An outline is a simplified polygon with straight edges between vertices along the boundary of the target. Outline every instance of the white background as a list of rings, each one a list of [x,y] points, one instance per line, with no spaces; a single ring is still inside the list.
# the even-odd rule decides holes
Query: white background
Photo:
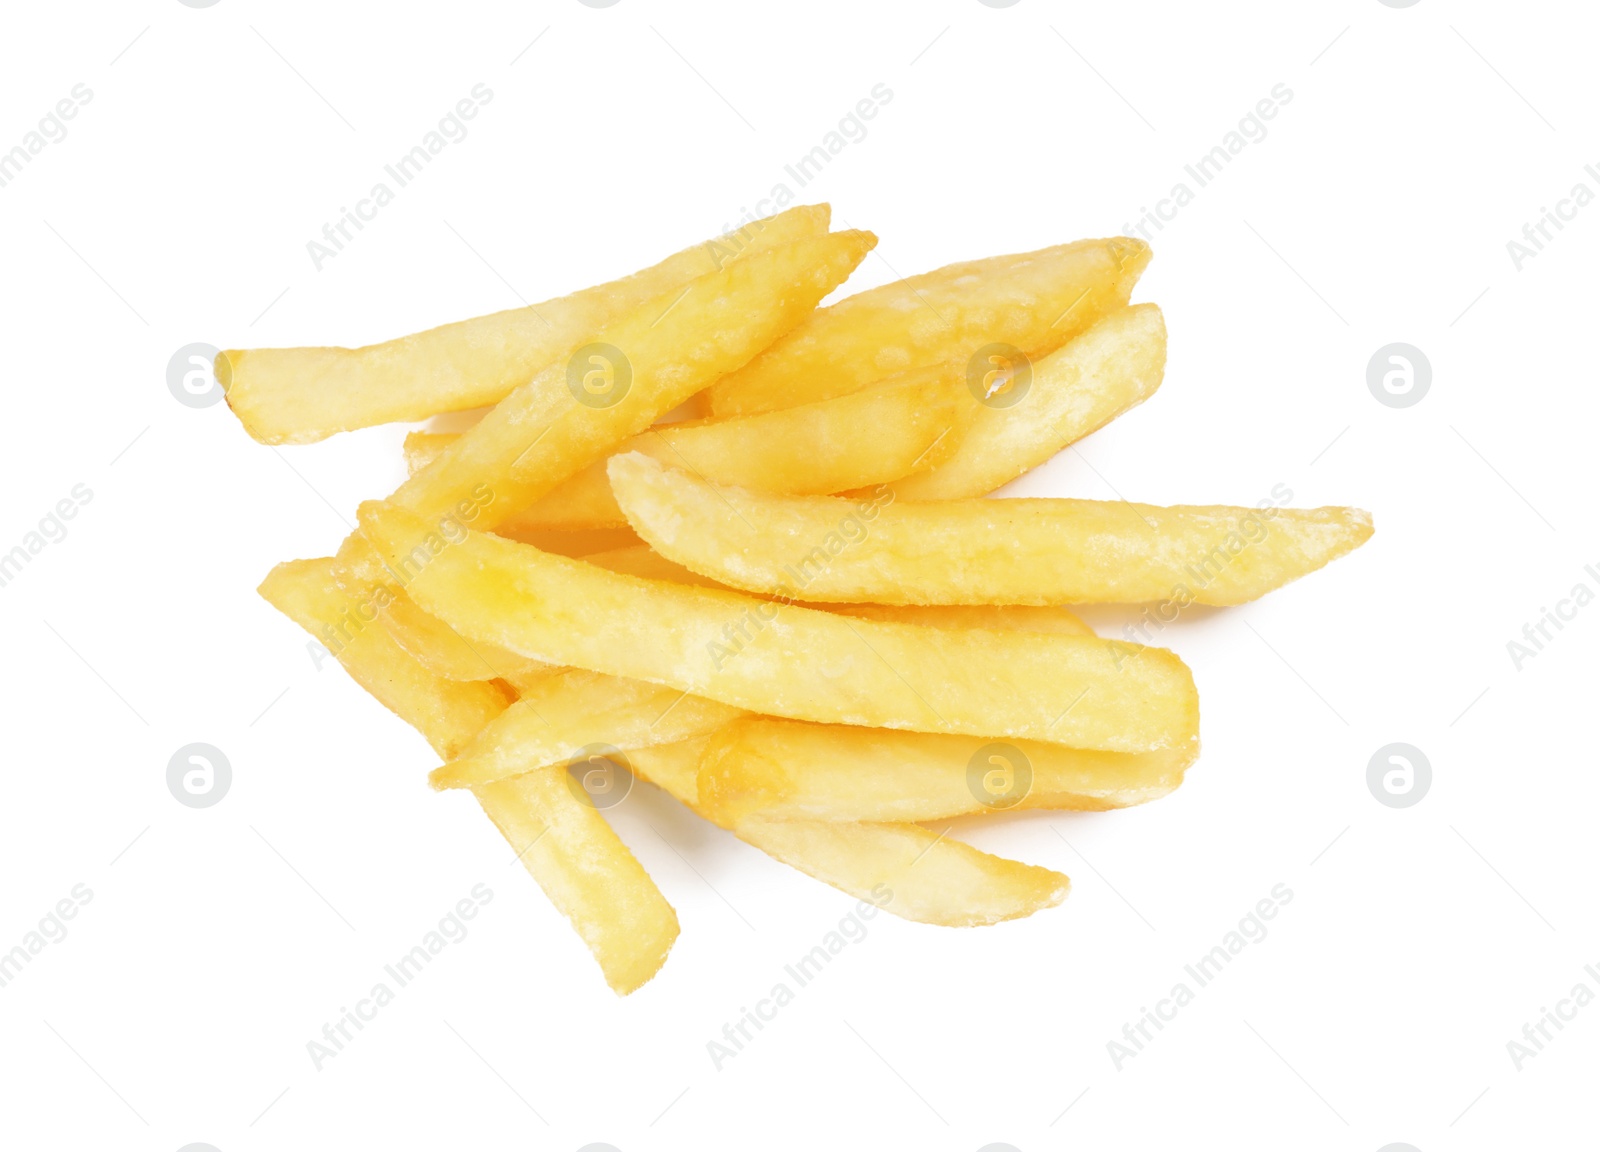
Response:
[[[1517,270],[1505,246],[1598,162],[1591,16],[1581,5],[1383,4],[861,4],[482,3],[453,5],[134,1],[6,8],[0,147],[9,148],[80,81],[94,98],[0,196],[7,404],[0,550],[8,550],[78,483],[94,497],[0,596],[6,646],[6,791],[0,810],[0,951],[81,882],[94,898],[0,995],[0,1144],[37,1149],[552,1148],[926,1147],[1312,1149],[1574,1147],[1592,1118],[1600,1007],[1588,1007],[1518,1072],[1505,1046],[1600,961],[1593,884],[1595,646],[1600,608],[1588,608],[1519,672],[1505,646],[1600,561],[1592,511],[1594,207]],[[1193,668],[1204,699],[1203,758],[1180,793],[1140,811],[1012,818],[960,835],[1073,877],[1067,903],[1023,922],[956,932],[881,917],[721,1072],[705,1047],[853,906],[849,899],[761,856],[641,786],[616,823],[679,912],[683,934],[658,978],[621,1000],[467,797],[428,791],[429,751],[253,593],[274,561],[329,553],[358,503],[399,480],[399,426],[278,452],[249,441],[225,406],[191,410],[166,390],[166,362],[181,345],[360,344],[611,279],[733,223],[880,82],[894,98],[801,196],[882,237],[851,289],[963,259],[1123,231],[1280,82],[1293,101],[1161,234],[1136,298],[1161,303],[1171,332],[1167,384],[1150,402],[1019,484],[1020,491],[1166,502],[1254,502],[1284,482],[1298,505],[1357,504],[1375,512],[1377,536],[1359,552],[1257,604],[1192,617],[1167,637]],[[495,893],[471,929],[319,1073],[305,1046],[478,882]],[[319,273],[304,246],[480,82],[494,99],[425,173]],[[1270,929],[1120,1072],[1106,1047],[1278,883],[1295,894]],[[199,740],[226,751],[235,780],[217,807],[182,808],[164,784],[173,750]],[[1367,359],[1393,340],[1424,350],[1434,384],[1416,407],[1391,410],[1367,391]],[[1369,756],[1398,740],[1427,753],[1433,788],[1414,808],[1382,807],[1365,784]]]

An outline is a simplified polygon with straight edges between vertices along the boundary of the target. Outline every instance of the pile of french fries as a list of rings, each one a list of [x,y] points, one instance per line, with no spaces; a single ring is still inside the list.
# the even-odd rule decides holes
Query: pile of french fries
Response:
[[[486,407],[464,433],[412,432],[404,444],[411,476],[386,499],[367,503],[336,556],[279,564],[260,593],[329,649],[360,685],[423,734],[443,761],[429,779],[436,789],[468,789],[592,952],[612,989],[628,994],[658,972],[679,931],[676,914],[575,775],[620,764],[773,858],[910,920],[953,926],[992,924],[1060,903],[1069,886],[1063,874],[978,851],[927,824],[1017,808],[1100,810],[1140,804],[1175,790],[1198,754],[1198,698],[1188,667],[1168,650],[1096,636],[1067,606],[1091,602],[1238,605],[1330,562],[1370,536],[1370,517],[1348,508],[1151,507],[1111,501],[983,498],[1151,395],[1163,379],[1166,334],[1158,307],[1128,301],[1150,254],[1144,243],[1116,237],[954,265],[819,306],[877,243],[866,231],[832,231],[828,206],[800,206],[584,292],[366,347],[225,351],[228,404],[263,444],[309,443],[348,429]]]

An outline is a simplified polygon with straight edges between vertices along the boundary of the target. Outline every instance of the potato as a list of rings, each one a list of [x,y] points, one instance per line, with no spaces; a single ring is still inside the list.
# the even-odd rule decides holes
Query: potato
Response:
[[[402,592],[390,589],[391,599],[381,610],[382,625],[400,646],[431,671],[452,680],[475,681],[502,679],[515,682],[528,675],[550,670],[549,665],[522,657],[493,645],[472,644],[420,609]]]
[[[403,444],[403,449],[408,475],[416,473],[425,467],[459,437],[460,433],[413,431],[406,435]]]
[[[668,688],[587,671],[569,669],[530,684],[521,698],[481,731],[473,743],[458,756],[429,774],[434,788],[474,787],[566,761],[588,745],[605,744],[627,753],[641,747],[707,735],[741,714],[741,710]]]
[[[877,504],[830,496],[778,497],[712,484],[635,452],[611,459],[613,490],[636,531],[662,555],[729,587],[796,600],[901,604],[1025,604],[1167,601],[1178,604],[1234,605],[1252,600],[1351,551],[1372,535],[1371,515],[1352,508],[1299,509],[1144,505],[1071,499],[985,499]]]
[[[721,823],[749,818],[892,822],[917,822],[1023,808],[1098,810],[1139,805],[1176,790],[1198,753],[1198,746],[1139,754],[1090,751],[1037,742],[999,743],[978,738],[804,723],[767,717],[747,717],[725,725],[713,735],[698,768],[698,795],[705,814]]]
[[[676,914],[643,868],[594,807],[575,797],[564,769],[542,769],[475,789],[475,796],[530,873],[590,949],[611,988],[621,996],[633,992],[657,974],[680,931]]]
[[[890,382],[850,395],[775,412],[715,421],[659,425],[626,441],[617,451],[638,451],[720,483],[740,484],[764,491],[789,494],[833,493],[898,479],[939,462],[956,449],[977,405],[964,402],[958,383],[949,371],[931,378]],[[517,514],[507,523],[519,532],[543,528],[579,529],[626,526],[627,521],[614,500],[603,460],[590,465]]]
[[[1109,309],[1124,304],[1151,255],[1147,244],[1131,238],[1081,241],[1038,251],[959,263],[854,295],[820,311],[739,371],[726,376],[708,391],[710,412],[718,417],[767,411],[852,392],[876,380],[919,368],[953,361],[963,374],[989,345],[1006,345],[1031,357],[1043,356],[1086,329]]]
[[[435,414],[497,403],[548,364],[562,362],[590,337],[630,311],[727,265],[828,231],[829,206],[799,206],[713,241],[698,243],[639,273],[561,298],[451,324],[382,343],[354,349],[322,347],[226,351],[218,358],[217,377],[226,383],[228,404],[257,441],[272,444],[313,442],[342,431],[393,421],[421,420]]]
[[[724,825],[742,840],[798,870],[895,915],[917,922],[959,927],[985,925],[1025,916],[1060,903],[1069,891],[1070,879],[1054,871],[990,855],[942,834],[911,824],[851,823],[750,819]],[[630,758],[637,775],[663,788],[691,809],[698,809],[694,775],[705,743],[704,739],[643,749]]]
[[[984,495],[1047,461],[1059,451],[1149,398],[1162,383],[1166,356],[1166,333],[1161,312],[1153,303],[1115,309],[1088,330],[1058,350],[1031,363],[1029,389],[1009,407],[983,404],[966,394],[976,413],[967,432],[950,456],[929,469],[891,485],[896,497],[907,500],[959,499]]]
[[[530,658],[665,685],[751,711],[825,722],[1042,740],[1116,751],[1147,751],[1190,744],[1197,734],[1198,702],[1189,669],[1171,652],[1088,637],[924,626],[863,620],[726,592],[623,575],[471,530],[445,537],[397,507],[373,502],[359,509],[361,529],[417,604],[473,642],[491,642]]]
[[[889,605],[869,603],[816,604],[819,609],[856,618],[943,628],[996,629],[1084,636],[1096,635],[1091,628],[1064,606],[1041,607],[1008,605]],[[585,555],[583,559],[609,571],[701,587],[727,588],[664,557],[643,543],[632,546]]]
[[[565,771],[547,769],[475,790],[476,797],[535,878],[589,946],[611,987],[623,995],[643,984],[659,969],[678,932],[676,915],[626,847],[593,808],[580,802],[568,789]],[[497,686],[481,682],[460,683],[432,674],[400,648],[375,620],[355,629],[345,617],[345,600],[333,583],[331,558],[280,563],[261,585],[261,595],[322,642],[333,641],[339,661],[360,685],[423,734],[443,758],[451,758],[473,743],[482,729],[506,711],[507,699]],[[352,637],[338,646],[339,629]]]
[[[497,525],[740,363],[796,324],[857,265],[876,240],[869,233],[845,232],[820,236],[749,257],[630,312],[613,323],[593,342],[619,353],[630,369],[625,376],[612,376],[613,395],[580,401],[584,388],[564,361],[547,367],[517,389],[423,469],[406,480],[389,499],[428,519],[449,518],[487,529]],[[357,534],[340,547],[337,575],[342,586],[358,601],[388,578]]]
[[[510,700],[493,683],[453,681],[426,669],[405,652],[376,620],[364,622],[350,613],[347,601],[334,582],[332,559],[289,561],[274,568],[258,589],[262,596],[331,651],[354,679],[383,705],[414,726],[446,760],[470,744],[482,727],[505,710]]]

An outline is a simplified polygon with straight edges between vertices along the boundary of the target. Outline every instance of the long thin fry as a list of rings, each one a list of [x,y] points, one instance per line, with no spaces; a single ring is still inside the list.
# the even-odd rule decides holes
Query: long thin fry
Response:
[[[613,989],[624,995],[642,985],[660,968],[679,930],[673,909],[602,817],[568,790],[565,773],[549,769],[475,790],[475,796],[536,880],[584,938]],[[444,758],[454,757],[506,710],[506,696],[493,684],[456,682],[431,673],[406,653],[375,620],[353,627],[332,576],[332,559],[292,561],[275,567],[261,586],[262,595],[316,638],[331,645],[341,663],[367,691],[422,733]]]
[[[1025,916],[1060,903],[1070,890],[1068,877],[1050,870],[987,854],[950,837],[916,825],[900,824],[747,819],[727,825],[739,838],[791,867],[896,915],[911,921],[957,927],[985,925]],[[704,739],[640,750],[629,758],[635,772],[698,812],[694,775],[705,744]]]
[[[1248,601],[1319,568],[1361,545],[1373,532],[1369,513],[1349,508],[1160,507],[1117,501],[1023,499],[904,502],[875,507],[870,520],[858,515],[859,502],[837,496],[781,497],[713,484],[639,454],[614,457],[609,466],[617,498],[642,537],[668,558],[732,588],[811,601],[907,604],[1034,604],[1165,601],[1179,604],[1233,605]],[[821,544],[843,524],[855,528],[847,545],[836,552]]]
[[[1087,637],[931,627],[862,620],[718,590],[696,588],[622,575],[482,533],[445,537],[397,508],[374,503],[360,509],[362,529],[418,604],[470,640],[493,642],[527,657],[665,685],[751,711],[826,722],[1042,740],[1116,751],[1145,751],[1186,745],[1197,737],[1198,703],[1189,669],[1171,652]]]
[[[1111,308],[1124,304],[1150,256],[1149,247],[1136,239],[1085,240],[1038,251],[959,263],[857,294],[819,312],[747,366],[723,379],[708,392],[712,414],[722,416],[771,410],[849,392],[895,373],[953,361],[965,371],[975,362],[986,372],[992,355],[1006,361],[1017,352],[1030,357],[1045,354],[1080,333]]]
[[[333,580],[333,559],[288,561],[275,567],[258,589],[261,595],[331,651],[350,675],[382,704],[414,726],[444,759],[454,757],[474,739],[481,728],[505,710],[509,702],[504,692],[489,682],[458,682],[429,671],[408,655],[376,620],[364,621],[349,612],[347,601]]]
[[[917,822],[1027,808],[1100,810],[1146,803],[1178,788],[1199,747],[1140,754],[1098,752],[1030,741],[988,742],[980,738],[814,724],[750,716],[723,726],[712,738],[698,769],[701,807],[715,819],[736,822],[750,817],[847,821]]]
[[[889,382],[854,394],[774,412],[722,420],[659,425],[624,442],[617,451],[638,451],[720,483],[741,484],[763,491],[791,494],[840,492],[898,479],[938,463],[956,450],[974,414],[964,391],[948,370],[931,378]],[[574,529],[625,526],[628,522],[614,499],[603,459],[589,466],[519,512],[507,523],[518,531],[542,528]]]
[[[557,299],[455,323],[363,348],[316,347],[225,351],[218,360],[217,377],[226,382],[228,402],[252,437],[270,444],[315,442],[337,432],[393,421],[421,420],[431,415],[496,403],[550,362],[563,360],[596,332],[630,310],[731,263],[828,231],[829,206],[799,206],[714,240],[696,244],[639,273]]]
[[[1153,303],[1112,310],[1105,318],[1052,354],[1032,361],[1028,388],[1015,403],[999,405],[968,398],[976,409],[972,424],[951,456],[922,472],[891,485],[898,499],[911,500],[957,499],[985,495],[1043,463],[1063,449],[1149,398],[1162,383],[1166,356],[1166,333],[1161,312]]]

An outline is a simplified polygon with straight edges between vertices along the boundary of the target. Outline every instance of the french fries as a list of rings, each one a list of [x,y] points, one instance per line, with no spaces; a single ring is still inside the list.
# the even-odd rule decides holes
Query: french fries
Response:
[[[435,414],[497,403],[550,362],[563,361],[587,339],[629,311],[740,260],[828,232],[829,206],[800,206],[711,241],[696,244],[639,273],[567,296],[355,349],[324,347],[225,351],[218,360],[217,377],[226,384],[226,399],[247,431],[262,444],[296,444],[317,441],[338,432],[394,421],[419,420]]]
[[[486,534],[466,531],[450,538],[400,509],[374,502],[359,509],[361,529],[414,600],[470,641],[494,643],[527,657],[662,684],[750,711],[817,721],[1050,741],[1115,751],[1147,751],[1187,745],[1197,737],[1198,705],[1192,677],[1183,662],[1165,650],[1071,635],[938,628],[862,620],[727,592],[625,576]]]
[[[354,680],[385,706],[418,729],[442,758],[453,758],[472,741],[481,728],[505,710],[509,702],[506,694],[492,683],[455,681],[427,669],[410,657],[377,621],[364,621],[351,613],[345,598],[334,582],[332,559],[289,561],[274,568],[258,589],[262,596],[331,651]]]
[[[583,748],[605,744],[626,753],[655,744],[671,743],[709,734],[742,714],[738,709],[668,688],[587,671],[569,669],[529,684],[516,703],[483,728],[473,743],[452,760],[430,773],[429,782],[436,788],[476,787],[567,761]]]
[[[382,624],[399,646],[436,674],[454,680],[471,681],[501,679],[514,681],[550,668],[541,662],[532,661],[491,644],[472,644],[420,609],[401,591],[389,589],[390,598],[381,611]]]
[[[944,628],[997,629],[1083,636],[1096,635],[1090,627],[1067,608],[1058,606],[1041,607],[1012,605],[894,605],[875,603],[816,604],[819,609],[862,619]],[[585,555],[582,559],[610,571],[693,586],[716,588],[727,587],[669,560],[643,543]]]
[[[952,369],[928,377],[893,381],[845,396],[767,413],[714,421],[660,425],[625,442],[618,451],[637,451],[719,483],[736,484],[783,494],[835,493],[895,480],[939,463],[959,446],[964,428],[976,414]],[[614,499],[604,461],[597,461],[514,515],[504,526],[518,533],[544,528],[583,529],[626,526],[628,522]],[[447,444],[417,441],[415,452],[442,451]],[[407,439],[408,460],[413,456],[412,438]]]
[[[851,823],[753,818],[722,824],[742,840],[799,871],[910,921],[956,927],[987,925],[1025,916],[1060,903],[1069,891],[1070,879],[1054,871],[991,855],[945,835],[911,824]],[[643,749],[629,757],[637,774],[667,791],[685,805],[718,823],[723,823],[700,808],[695,788],[695,772],[706,743],[704,739]]]
[[[896,604],[1056,604],[1168,600],[1209,605],[1242,604],[1321,567],[1365,542],[1372,532],[1370,515],[1352,508],[1159,507],[1121,502],[1055,499],[970,500],[872,505],[837,497],[775,497],[713,484],[636,453],[613,458],[609,466],[615,492],[636,531],[662,555],[733,588],[802,600]]]
[[[1049,459],[1059,451],[1149,398],[1162,383],[1166,356],[1166,331],[1160,310],[1153,303],[1115,309],[1064,347],[1031,363],[1029,389],[1012,404],[984,404],[968,395],[974,410],[972,423],[951,455],[922,472],[895,482],[891,487],[899,500],[959,499],[986,495]]]
[[[695,280],[678,293],[654,299],[617,320],[592,345],[601,351],[545,367],[391,495],[391,502],[426,517],[450,516],[490,529],[722,375],[799,322],[831,288],[844,279],[876,241],[869,233],[831,233],[758,254]],[[339,583],[359,600],[387,580],[380,564],[357,535],[340,547]],[[608,381],[604,393],[590,394],[590,386]],[[594,357],[605,362],[603,369],[589,366]]]
[[[768,411],[854,391],[870,382],[918,368],[954,361],[964,374],[975,357],[991,346],[1006,346],[1031,357],[1047,353],[1084,330],[1109,309],[1124,303],[1151,256],[1147,244],[1120,236],[1104,240],[1086,240],[1039,251],[959,263],[863,292],[821,310],[745,367],[719,381],[708,393],[711,414],[722,416]]]
[[[546,768],[475,789],[477,799],[533,877],[589,947],[611,988],[621,996],[632,992],[654,977],[680,932],[676,913],[634,856],[611,829],[597,809],[574,796],[565,771]]]
[[[1239,605],[1331,562],[1371,536],[1371,517],[1357,509],[1149,505],[1069,499],[981,499],[1153,394],[1165,374],[1166,330],[1157,306],[1127,303],[1150,250],[1123,237],[957,264],[817,307],[877,243],[871,232],[828,232],[827,206],[788,211],[622,279],[560,299],[360,349],[303,348],[223,354],[229,404],[257,440],[291,444],[370,424],[492,405],[461,432],[411,432],[404,442],[409,478],[385,500],[365,503],[336,557],[280,564],[260,586],[263,595],[326,645],[360,684],[424,735],[444,762],[428,778],[436,790],[468,789],[591,951],[611,988],[626,995],[656,975],[680,931],[675,911],[573,776],[577,765],[610,757],[771,857],[905,919],[950,927],[998,923],[1058,904],[1069,878],[961,844],[941,822],[1024,809],[1095,811],[1145,804],[1178,788],[1198,756],[1199,704],[1190,669],[1171,651],[1096,637],[1066,604],[1159,601],[1162,622],[1190,604]],[[710,419],[661,423],[690,401]]]
[[[1198,746],[1141,754],[1099,752],[1034,742],[989,742],[979,738],[802,723],[765,717],[747,717],[722,726],[711,739],[697,770],[700,808],[713,820],[736,823],[745,819],[916,822],[1026,808],[1100,810],[1141,804],[1173,792],[1198,754]]]
[[[679,931],[675,912],[597,811],[579,801],[568,788],[564,772],[549,770],[505,780],[474,790],[478,800],[537,881],[589,946],[610,986],[621,995],[635,990],[658,971]],[[261,595],[322,642],[332,642],[338,660],[361,686],[424,735],[442,757],[452,758],[474,741],[481,729],[506,711],[507,697],[493,684],[454,682],[429,672],[403,651],[376,621],[352,631],[332,575],[332,559],[287,562],[274,569],[260,587]]]

